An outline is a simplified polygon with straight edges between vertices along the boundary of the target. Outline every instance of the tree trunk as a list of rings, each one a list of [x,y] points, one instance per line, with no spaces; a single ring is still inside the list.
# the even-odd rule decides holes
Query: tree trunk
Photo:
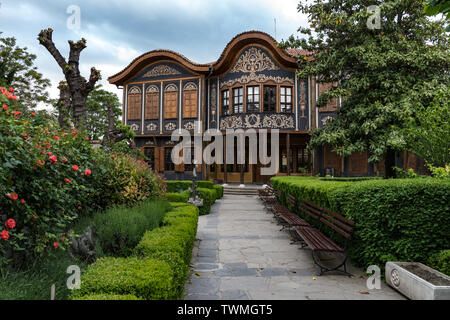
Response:
[[[395,164],[395,156],[396,154],[394,150],[390,148],[387,148],[385,159],[385,167],[384,178],[395,178],[396,176],[394,168]]]
[[[69,121],[69,112],[71,107],[71,103],[70,92],[67,83],[63,81],[62,80],[59,84],[58,88],[60,91],[60,95],[59,99],[57,103],[58,115],[58,122],[60,127],[63,128],[68,128],[70,124]]]

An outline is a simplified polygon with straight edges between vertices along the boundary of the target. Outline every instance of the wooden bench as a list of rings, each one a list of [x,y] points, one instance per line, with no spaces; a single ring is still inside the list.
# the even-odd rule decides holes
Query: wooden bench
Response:
[[[272,209],[275,215],[275,216],[282,226],[282,230],[287,227],[291,232],[291,228],[297,226],[310,226],[307,222],[301,218],[287,207],[277,202],[272,205]],[[295,209],[297,204],[297,201],[295,197],[289,194],[286,196],[289,206]],[[280,199],[283,193],[279,190],[275,190],[278,199]]]
[[[270,209],[273,204],[277,202],[276,196],[275,195],[275,191],[271,185],[272,184],[269,184],[266,189],[262,189],[258,191],[260,199],[263,201],[267,209]]]
[[[322,208],[308,201],[302,200],[299,207],[302,212],[312,218],[316,227],[306,226],[295,226],[294,228],[296,232],[308,246],[312,251],[313,261],[319,266],[321,270],[319,275],[331,271],[339,271],[349,275],[346,269],[346,263],[348,256],[347,252],[348,244],[351,239],[355,224],[354,222],[336,213],[324,208]],[[337,266],[330,268],[318,262],[317,255],[320,252],[342,253],[344,257],[342,261],[337,263]],[[337,233],[345,239],[345,245],[343,248],[324,235],[322,232],[324,226],[326,226]],[[339,269],[343,266],[343,270]]]

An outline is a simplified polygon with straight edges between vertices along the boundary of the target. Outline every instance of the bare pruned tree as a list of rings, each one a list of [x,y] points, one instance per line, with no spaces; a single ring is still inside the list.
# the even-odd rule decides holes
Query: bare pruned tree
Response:
[[[93,66],[91,69],[90,76],[88,81],[80,74],[79,65],[80,52],[86,47],[86,40],[83,38],[75,43],[73,41],[69,40],[70,49],[68,62],[56,47],[52,39],[53,30],[50,28],[41,31],[38,36],[39,43],[44,46],[54,58],[63,72],[69,89],[71,100],[71,105],[73,109],[73,121],[76,128],[80,128],[84,126],[86,122],[86,100],[89,92],[93,90],[97,81],[101,79],[100,71],[96,70]]]

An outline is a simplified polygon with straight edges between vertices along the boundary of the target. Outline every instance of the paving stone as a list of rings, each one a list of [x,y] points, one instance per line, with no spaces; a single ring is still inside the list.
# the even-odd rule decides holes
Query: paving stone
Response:
[[[268,277],[277,276],[286,275],[287,272],[286,269],[272,269],[271,268],[267,269],[259,270],[259,274],[264,277]]]
[[[223,277],[227,277],[232,276],[232,270],[228,269],[220,269],[215,271],[214,270],[214,275],[216,276]]]
[[[219,268],[218,264],[217,264],[200,263],[195,266],[195,270],[212,270],[217,269]]]
[[[245,291],[241,290],[229,290],[222,292],[222,299],[227,300],[250,300],[248,296]]]
[[[199,248],[198,253],[198,257],[217,257],[218,251],[214,249],[207,249]]]
[[[202,249],[216,249],[218,244],[217,245],[217,241],[213,240],[202,240],[199,245],[199,248]]]
[[[218,279],[210,278],[192,278],[191,281],[188,286],[187,291],[188,294],[207,295],[216,295],[219,287],[219,284]]]
[[[245,269],[247,268],[247,264],[245,263],[226,263],[222,266],[226,269],[234,270],[235,269]]]
[[[251,268],[253,269],[247,268],[243,269],[233,269],[232,271],[234,276],[246,276],[257,275],[257,269]]]
[[[197,262],[200,263],[217,263],[218,261],[217,262],[217,257],[198,257]]]

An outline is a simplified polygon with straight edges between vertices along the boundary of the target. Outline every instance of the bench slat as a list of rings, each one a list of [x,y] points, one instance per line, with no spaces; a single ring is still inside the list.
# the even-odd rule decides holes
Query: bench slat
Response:
[[[343,252],[343,249],[341,248],[325,236],[318,230],[311,227],[297,226],[299,227],[295,227],[296,231],[308,245],[312,250],[316,251],[339,252]]]

